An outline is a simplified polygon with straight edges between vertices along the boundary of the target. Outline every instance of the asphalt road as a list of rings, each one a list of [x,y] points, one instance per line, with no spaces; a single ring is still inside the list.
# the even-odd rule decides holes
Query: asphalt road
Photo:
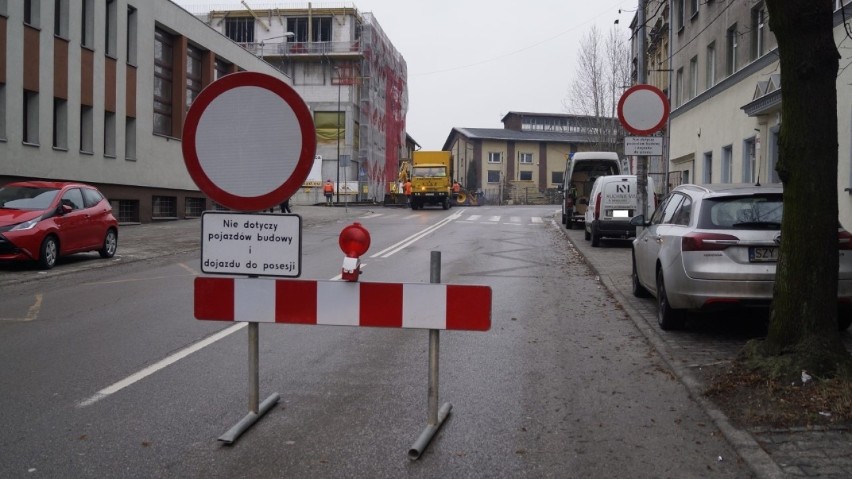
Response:
[[[441,400],[451,402],[454,410],[420,461],[410,461],[405,453],[426,424],[428,334],[423,330],[261,325],[261,398],[278,391],[282,400],[232,447],[215,440],[247,412],[245,329],[233,324],[192,320],[192,278],[198,275],[197,221],[122,229],[118,259],[74,258],[47,274],[19,267],[1,269],[0,278],[6,298],[0,309],[0,361],[10,366],[0,371],[0,409],[7,431],[0,443],[0,477],[592,477],[750,477],[751,472],[630,319],[552,222],[552,206],[411,211],[399,209],[322,210],[322,219],[304,211],[304,278],[329,279],[339,272],[342,255],[336,241],[342,227],[357,220],[370,230],[374,243],[364,258],[364,281],[429,282],[431,251],[442,251],[442,282],[490,285],[494,292],[491,331],[441,333]],[[182,353],[219,333],[224,337],[181,357]],[[139,372],[156,369],[140,379]]]

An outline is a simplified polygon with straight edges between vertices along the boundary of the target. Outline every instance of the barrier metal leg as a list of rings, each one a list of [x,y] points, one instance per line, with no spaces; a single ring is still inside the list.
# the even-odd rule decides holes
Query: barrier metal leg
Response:
[[[439,400],[439,354],[440,330],[429,330],[429,375],[428,398],[428,419],[427,426],[409,450],[408,455],[411,460],[415,460],[419,458],[450,413],[452,406],[449,402],[443,404],[439,410],[438,406]],[[430,283],[440,283],[440,252],[435,251],[431,252],[430,274]]]
[[[252,322],[248,324],[248,340],[249,344],[248,365],[249,374],[248,389],[249,413],[241,420],[223,435],[217,439],[227,444],[232,444],[250,427],[275,405],[279,401],[280,397],[278,393],[274,393],[264,400],[262,404],[258,404],[259,400],[259,334],[258,323]]]

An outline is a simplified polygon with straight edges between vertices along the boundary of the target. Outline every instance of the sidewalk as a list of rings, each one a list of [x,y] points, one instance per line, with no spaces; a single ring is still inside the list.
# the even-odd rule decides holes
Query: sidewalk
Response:
[[[601,247],[593,248],[590,241],[584,239],[583,230],[566,230],[557,220],[556,225],[569,241],[575,251],[583,257],[602,283],[620,303],[642,333],[689,391],[691,395],[705,410],[730,443],[759,478],[812,477],[835,479],[852,478],[852,430],[840,428],[757,429],[744,431],[735,427],[717,407],[703,395],[706,388],[696,371],[702,366],[733,360],[745,341],[732,340],[726,341],[709,336],[669,333],[661,331],[656,321],[656,302],[652,299],[641,299],[633,296],[631,278],[631,250],[627,241],[602,241]],[[852,351],[852,333],[847,331],[843,340]]]

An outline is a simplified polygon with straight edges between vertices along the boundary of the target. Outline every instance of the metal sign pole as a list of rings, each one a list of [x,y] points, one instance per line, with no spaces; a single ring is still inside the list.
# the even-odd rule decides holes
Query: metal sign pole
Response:
[[[258,404],[259,400],[259,324],[251,321],[248,325],[248,339],[249,343],[248,366],[249,373],[248,384],[248,391],[249,413],[240,421],[228,431],[217,439],[227,444],[231,444],[237,440],[240,436],[244,432],[256,422],[266,413],[279,401],[280,397],[278,393],[274,393],[264,400],[262,404]]]
[[[409,450],[408,455],[411,460],[415,460],[419,458],[450,413],[452,406],[449,402],[443,404],[439,411],[439,329],[429,329],[429,374],[428,397],[428,417],[427,426]],[[441,254],[438,250],[431,252],[430,283],[440,283],[441,269]]]

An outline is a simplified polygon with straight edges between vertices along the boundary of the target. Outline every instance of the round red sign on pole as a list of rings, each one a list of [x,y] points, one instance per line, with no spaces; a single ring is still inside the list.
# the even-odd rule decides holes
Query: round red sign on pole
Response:
[[[316,133],[310,110],[293,88],[277,78],[257,72],[238,72],[223,77],[207,86],[193,102],[187,114],[183,130],[182,149],[187,170],[199,189],[216,202],[230,209],[241,211],[260,211],[274,207],[290,197],[302,186],[313,164],[316,147]]]
[[[623,127],[635,135],[648,135],[656,132],[663,128],[668,118],[670,110],[668,99],[662,91],[652,85],[638,84],[625,91],[618,102],[618,117]]]

